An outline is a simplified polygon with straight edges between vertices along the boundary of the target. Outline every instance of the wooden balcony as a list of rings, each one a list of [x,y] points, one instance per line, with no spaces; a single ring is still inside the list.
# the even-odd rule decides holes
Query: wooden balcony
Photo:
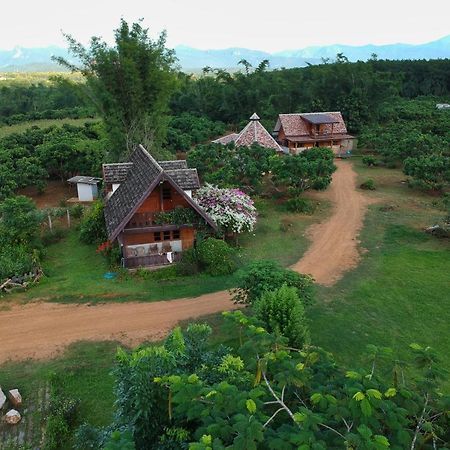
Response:
[[[155,216],[155,212],[149,212],[145,213],[135,213],[131,219],[130,220],[126,227],[126,229],[138,229],[150,227],[155,225],[154,220]]]

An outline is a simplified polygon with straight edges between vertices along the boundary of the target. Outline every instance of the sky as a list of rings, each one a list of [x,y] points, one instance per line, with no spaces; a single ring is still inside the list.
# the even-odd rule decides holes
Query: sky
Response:
[[[24,0],[5,1],[0,10],[0,50],[10,49],[16,46],[29,47],[64,46],[63,31],[72,35],[85,45],[93,35],[100,36],[109,43],[112,43],[113,31],[118,25],[121,17],[130,22],[142,18],[154,38],[165,28],[168,35],[167,43],[169,47],[184,45],[201,49],[241,47],[272,52],[316,45],[345,44],[354,45],[395,43],[399,42],[416,44],[428,42],[450,34],[450,0],[261,0]]]

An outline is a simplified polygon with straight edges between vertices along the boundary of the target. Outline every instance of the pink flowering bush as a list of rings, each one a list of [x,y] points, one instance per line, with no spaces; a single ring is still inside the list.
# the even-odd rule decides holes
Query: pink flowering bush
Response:
[[[253,231],[257,218],[257,211],[251,198],[239,189],[230,189],[220,188],[207,184],[196,192],[196,201],[211,217],[222,229],[228,232],[239,233]]]

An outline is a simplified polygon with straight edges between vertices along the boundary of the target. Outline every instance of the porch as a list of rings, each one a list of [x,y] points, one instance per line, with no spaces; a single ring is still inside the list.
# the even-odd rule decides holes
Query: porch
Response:
[[[164,253],[152,255],[136,256],[124,256],[123,260],[123,264],[125,268],[129,269],[133,269],[141,267],[144,268],[159,267],[169,265],[173,263],[179,262],[181,260],[182,252],[167,252],[169,253]],[[170,263],[169,258],[172,258]]]

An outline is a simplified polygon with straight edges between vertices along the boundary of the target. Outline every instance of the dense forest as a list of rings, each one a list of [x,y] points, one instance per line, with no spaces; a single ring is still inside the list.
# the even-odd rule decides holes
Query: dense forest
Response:
[[[359,147],[380,154],[375,163],[401,165],[408,158],[420,159],[408,162],[408,174],[417,173],[417,167],[430,162],[422,158],[437,154],[439,159],[448,158],[450,139],[450,114],[448,110],[436,110],[435,104],[450,98],[450,60],[422,61],[379,61],[375,57],[367,62],[349,63],[344,55],[337,55],[336,62],[295,69],[269,70],[267,60],[254,69],[244,60],[242,71],[234,74],[221,70],[205,68],[201,76],[171,73],[175,79],[167,110],[161,109],[161,115],[167,118],[158,122],[158,138],[148,144],[155,154],[170,159],[178,152],[184,152],[229,130],[240,130],[252,112],[257,111],[267,128],[271,131],[280,112],[341,110],[350,132],[359,136]],[[43,186],[47,177],[61,177],[83,171],[98,175],[101,161],[114,161],[126,158],[125,147],[115,148],[121,137],[111,134],[111,125],[98,124],[87,126],[83,130],[67,126],[60,130],[28,130],[19,135],[9,136],[0,140],[0,163],[4,169],[1,174],[5,179],[0,190],[0,196],[8,195],[16,188],[30,183]],[[87,117],[102,116],[84,83],[69,81],[60,77],[53,77],[49,83],[27,84],[11,83],[0,88],[0,123],[9,124],[41,118]],[[48,149],[55,140],[65,144],[57,150],[58,155],[49,150],[44,154],[36,148],[45,142]],[[442,173],[438,180],[427,184],[442,189],[448,182],[448,174]],[[58,158],[71,158],[76,153],[75,163],[58,164]],[[104,139],[99,146],[99,135]]]

